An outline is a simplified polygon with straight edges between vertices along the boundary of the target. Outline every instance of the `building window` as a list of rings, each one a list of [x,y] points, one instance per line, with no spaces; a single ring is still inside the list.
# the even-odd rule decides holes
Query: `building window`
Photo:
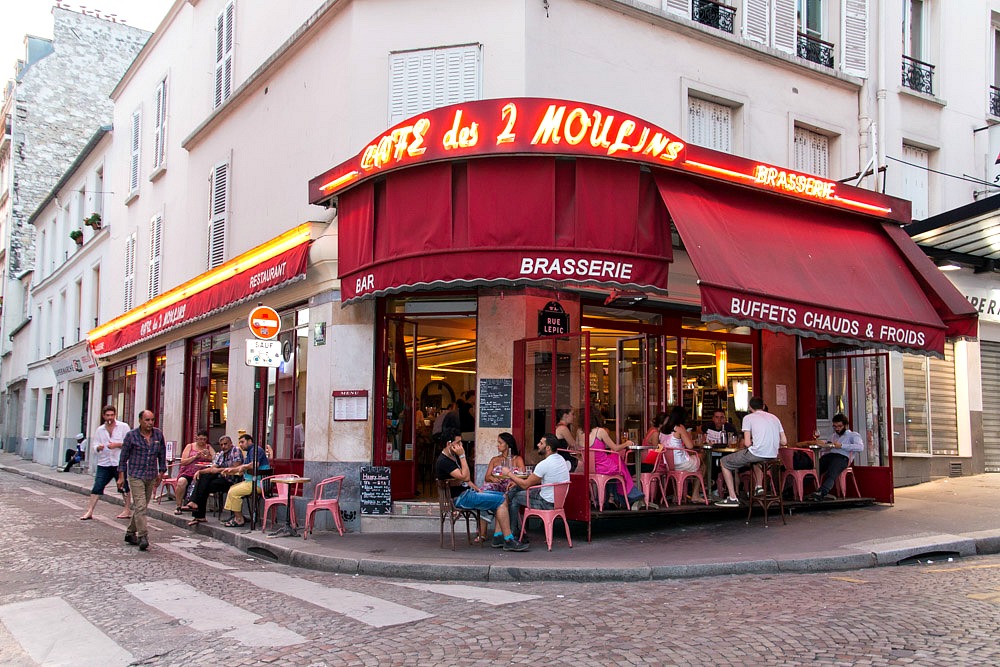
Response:
[[[213,168],[210,179],[210,217],[208,231],[207,262],[207,268],[212,269],[220,265],[225,261],[226,253],[226,233],[228,218],[228,181],[229,163],[219,163]]]
[[[134,231],[126,240],[125,246],[124,273],[123,306],[124,311],[127,312],[133,308],[134,304],[134,291],[136,260],[136,250],[137,236]]]
[[[828,67],[832,68],[834,64],[834,45],[822,39],[824,32],[823,0],[797,0],[797,55],[801,58]]]
[[[102,405],[110,405],[115,407],[119,420],[129,423],[137,416],[135,412],[135,399],[136,363],[134,359],[107,368],[104,372],[103,386],[105,397]]]
[[[215,38],[216,46],[214,108],[221,106],[232,95],[233,75],[233,62],[235,15],[235,2],[229,2],[217,17]]]
[[[154,95],[154,107],[155,111],[154,128],[153,167],[154,170],[161,168],[165,165],[165,155],[167,120],[167,80],[165,77],[158,86]]]
[[[798,171],[829,178],[829,137],[797,126],[794,131],[793,148],[793,167]]]
[[[958,437],[954,345],[950,342],[945,345],[945,359],[939,359],[909,354],[902,354],[904,394],[904,412],[902,425],[897,424],[895,430],[901,435],[894,441],[894,452],[900,454],[908,453],[958,456]]]
[[[989,93],[989,111],[994,116],[1000,116],[1000,28],[994,25],[993,34],[993,75]]]
[[[51,391],[45,391],[43,399],[42,431],[48,433],[51,429],[52,405],[53,396]]]
[[[797,7],[796,0],[744,0],[743,23],[743,36],[748,40],[769,46],[789,54],[795,54],[797,31],[796,27]]]
[[[210,442],[217,442],[219,437],[225,433],[228,416],[229,349],[230,343],[229,331],[219,330],[191,340],[189,352],[188,391],[189,401],[188,418],[185,422],[185,438],[190,442],[198,430],[205,429],[210,432]]]
[[[138,109],[133,112],[131,119],[130,142],[129,188],[129,200],[138,195],[139,189],[140,147],[141,115]]]
[[[279,368],[267,368],[267,412],[265,424],[261,425],[267,432],[267,442],[272,443],[276,460],[302,460],[304,456],[305,415],[309,338],[309,308],[303,307],[281,313],[281,332],[278,338],[282,344],[284,362]]]
[[[929,216],[929,185],[928,181],[929,151],[924,149],[904,144],[902,149],[903,157],[902,167],[904,180],[902,197],[911,201],[912,205],[911,217],[915,220],[920,220]]]
[[[148,294],[147,299],[152,299],[160,294],[161,288],[161,269],[162,235],[163,219],[162,212],[153,216],[151,220],[150,231],[150,242],[148,286]]]
[[[902,60],[902,85],[913,90],[932,96],[934,89],[933,82],[934,66],[928,62],[926,29],[927,9],[923,0],[908,0],[903,26],[903,40],[904,54]]]
[[[393,125],[402,120],[431,109],[481,98],[481,47],[477,44],[393,53],[389,54],[389,124]]]
[[[690,96],[689,100],[688,129],[688,139],[691,143],[728,153],[732,153],[732,139],[733,111],[731,107]]]

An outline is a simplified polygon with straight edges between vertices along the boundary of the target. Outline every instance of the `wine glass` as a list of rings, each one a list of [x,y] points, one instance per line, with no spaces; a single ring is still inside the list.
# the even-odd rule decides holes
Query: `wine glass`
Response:
[[[819,442],[821,434],[819,429],[816,427],[813,432],[813,437],[814,441]]]

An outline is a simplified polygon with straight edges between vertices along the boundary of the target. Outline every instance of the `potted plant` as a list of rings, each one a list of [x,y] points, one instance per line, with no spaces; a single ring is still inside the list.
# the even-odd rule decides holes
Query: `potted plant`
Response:
[[[102,223],[101,224],[102,219],[100,213],[94,212],[83,220],[84,224],[91,227],[95,231],[101,229]]]
[[[78,228],[70,231],[69,236],[75,241],[78,246],[83,246],[83,234],[82,229]]]

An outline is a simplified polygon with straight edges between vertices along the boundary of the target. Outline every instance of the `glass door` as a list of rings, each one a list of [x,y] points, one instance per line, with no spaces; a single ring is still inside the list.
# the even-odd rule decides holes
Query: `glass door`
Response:
[[[616,422],[619,426],[619,433],[612,435],[617,439],[629,439],[636,443],[640,442],[651,419],[649,411],[649,379],[656,376],[656,362],[650,358],[648,339],[644,336],[619,339],[617,343],[617,379]]]

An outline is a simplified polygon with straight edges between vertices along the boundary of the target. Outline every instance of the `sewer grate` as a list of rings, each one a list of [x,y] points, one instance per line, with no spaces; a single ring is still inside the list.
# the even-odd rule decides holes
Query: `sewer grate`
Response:
[[[896,565],[900,566],[911,565],[927,565],[953,562],[961,557],[959,553],[954,551],[933,551],[911,556],[907,558],[897,561]]]

